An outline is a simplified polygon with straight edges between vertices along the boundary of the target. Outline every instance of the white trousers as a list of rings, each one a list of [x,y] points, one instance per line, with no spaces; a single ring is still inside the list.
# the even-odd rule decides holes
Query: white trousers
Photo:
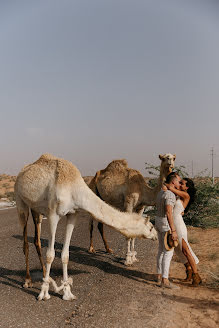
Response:
[[[157,273],[162,275],[162,278],[167,278],[168,280],[169,274],[169,270],[172,257],[173,257],[174,249],[173,249],[169,251],[166,250],[164,244],[164,240],[165,232],[169,230],[170,228],[168,223],[167,218],[163,218],[157,217],[155,219],[155,226],[157,231],[159,244],[157,258]]]

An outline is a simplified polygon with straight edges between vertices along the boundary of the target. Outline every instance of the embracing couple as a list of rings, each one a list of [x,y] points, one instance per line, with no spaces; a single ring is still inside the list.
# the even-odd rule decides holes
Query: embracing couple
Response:
[[[184,281],[188,281],[192,280],[192,285],[197,286],[201,283],[201,279],[197,271],[197,265],[199,261],[189,245],[187,235],[187,229],[182,216],[194,200],[196,190],[193,181],[188,178],[181,179],[179,175],[174,171],[167,176],[165,185],[158,194],[156,203],[157,209],[157,215],[155,219],[155,226],[158,234],[159,245],[157,259],[157,264],[158,282],[161,282],[161,287],[176,289],[179,289],[179,287],[169,282],[169,270],[170,264],[174,251],[174,248],[172,244],[178,245],[175,249],[175,251],[181,262],[185,265],[187,276]]]

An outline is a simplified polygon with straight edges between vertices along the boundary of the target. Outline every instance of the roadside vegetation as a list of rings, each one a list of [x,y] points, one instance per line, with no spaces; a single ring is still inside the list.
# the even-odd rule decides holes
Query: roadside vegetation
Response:
[[[4,199],[5,198],[9,200],[10,201],[15,201],[14,192],[14,185],[16,178],[16,176],[12,176],[4,174],[0,174],[0,199]]]

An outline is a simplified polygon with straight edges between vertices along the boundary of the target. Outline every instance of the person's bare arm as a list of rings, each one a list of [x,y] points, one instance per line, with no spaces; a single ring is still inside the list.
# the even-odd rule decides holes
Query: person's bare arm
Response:
[[[180,197],[180,198],[183,202],[183,205],[185,209],[188,204],[190,199],[190,198],[189,194],[187,192],[179,190],[168,184],[166,184],[166,187],[172,192],[176,195]]]
[[[166,205],[165,207],[167,218],[171,231],[173,240],[177,240],[178,237],[176,231],[173,219],[173,207],[170,205]]]

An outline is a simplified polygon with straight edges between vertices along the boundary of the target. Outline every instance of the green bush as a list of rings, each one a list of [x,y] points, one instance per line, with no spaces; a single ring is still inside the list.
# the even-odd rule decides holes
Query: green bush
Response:
[[[203,227],[203,228],[212,227],[219,227],[219,184],[218,182],[213,185],[207,178],[205,183],[203,180],[200,182],[196,182],[195,184],[197,191],[195,201],[190,207],[188,212],[184,215],[184,219],[185,223],[189,225]]]

